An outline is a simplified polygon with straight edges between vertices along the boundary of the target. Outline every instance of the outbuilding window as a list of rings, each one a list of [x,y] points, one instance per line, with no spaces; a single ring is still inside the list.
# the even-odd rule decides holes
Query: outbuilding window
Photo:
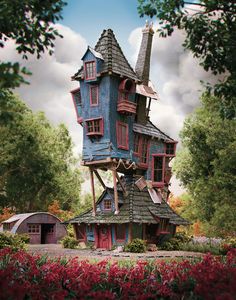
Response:
[[[38,224],[28,224],[28,233],[39,233],[40,231],[40,225]]]
[[[118,148],[122,149],[127,150],[129,149],[128,140],[128,124],[121,122],[117,121],[116,125],[117,139],[117,144]]]
[[[96,77],[96,65],[95,61],[87,61],[89,62],[85,62],[85,78],[86,80],[95,79]]]
[[[85,121],[86,123],[87,131],[87,135],[90,136],[102,136],[103,134],[103,119],[101,118],[97,118],[95,119],[90,119]]]

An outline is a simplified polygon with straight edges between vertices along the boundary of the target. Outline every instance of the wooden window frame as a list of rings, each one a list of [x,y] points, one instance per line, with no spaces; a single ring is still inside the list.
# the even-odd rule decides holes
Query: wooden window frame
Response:
[[[134,152],[133,152],[135,156],[139,156],[140,150],[139,151],[140,147],[140,138],[141,138],[140,134],[136,133],[134,133]],[[137,147],[135,147],[137,145],[138,150],[136,153],[135,148]],[[135,142],[136,137],[138,141],[137,140],[137,144],[135,143],[136,141]]]
[[[129,128],[128,124],[120,121],[117,121],[116,124],[116,130],[117,142],[117,146],[119,149],[128,150],[129,150]],[[126,132],[125,135],[125,143],[126,141],[125,145],[123,145],[121,144],[122,138],[122,131],[120,129],[122,126],[125,127]]]
[[[86,80],[92,80],[96,79],[96,61],[94,60],[89,60],[91,61],[87,61],[84,63],[85,79]],[[94,76],[88,76],[87,70],[87,66],[90,64],[94,64],[93,69],[93,73],[92,75]]]
[[[97,85],[93,86],[90,86],[90,106],[98,106],[99,100],[99,90]],[[92,94],[92,89],[96,89],[96,103],[93,103]]]
[[[75,92],[80,91],[80,88],[77,88],[69,92],[71,93],[74,106],[76,113],[77,121],[80,125],[83,121],[83,119],[79,114],[77,108],[77,106],[82,106],[82,98],[80,104],[77,105],[74,95]],[[81,99],[81,96],[80,97]]]
[[[89,136],[103,136],[104,134],[104,122],[102,117],[98,118],[93,118],[85,120],[86,128],[86,135]],[[95,131],[95,126],[94,121],[98,121],[97,120],[99,121],[100,130],[99,131]],[[94,130],[90,132],[89,133],[88,126],[88,122],[93,122],[93,126],[92,124]]]
[[[124,242],[126,239],[126,224],[116,224],[115,227],[115,234],[116,240],[119,244],[119,242]],[[124,227],[123,238],[121,239],[122,238],[117,238],[117,230],[118,226],[123,226]]]
[[[166,142],[165,147],[165,153],[166,157],[175,157],[176,155],[176,150],[177,142],[175,141],[171,142]],[[174,154],[168,154],[167,151],[167,145],[170,144],[174,145]]]
[[[40,224],[32,223],[31,224],[27,224],[27,232],[30,234],[39,234],[40,232]],[[36,228],[34,230],[36,231],[32,231],[32,227]]]
[[[111,199],[104,199],[103,202],[104,202],[103,205],[104,211],[111,211],[112,209],[112,203]],[[106,203],[107,205],[109,202],[109,207],[107,207]]]
[[[154,187],[163,187],[165,184],[165,154],[153,154],[152,157],[152,183]],[[154,162],[156,157],[161,157],[163,158],[162,165],[162,181],[154,181],[154,176],[155,172],[154,167]]]
[[[139,146],[139,160],[140,158],[139,166],[144,168],[148,168],[149,161],[149,157],[150,143],[150,138],[146,136],[141,136],[139,142],[140,143]],[[142,157],[143,159],[142,153],[143,147],[143,143],[144,137],[147,141],[146,146],[146,148],[145,148],[147,152],[146,153],[146,162],[141,161]]]

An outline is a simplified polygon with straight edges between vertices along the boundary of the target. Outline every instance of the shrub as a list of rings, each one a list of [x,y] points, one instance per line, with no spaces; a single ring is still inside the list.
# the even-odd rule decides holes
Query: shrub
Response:
[[[228,251],[229,251],[234,248],[236,248],[236,238],[227,238],[229,239],[225,239],[224,242],[223,240],[220,246],[220,253],[224,255],[226,255]]]
[[[78,240],[76,238],[69,236],[65,236],[61,241],[62,244],[64,248],[68,248],[73,249],[77,248],[78,244]]]
[[[191,241],[191,238],[184,233],[182,232],[178,232],[180,233],[176,233],[174,237],[158,246],[159,249],[172,251],[175,250],[181,250],[181,247],[183,243],[187,243]]]
[[[51,260],[43,256],[30,255],[23,251],[14,252],[6,248],[0,251],[0,290],[1,300],[16,299],[98,299],[102,300],[109,299],[161,299],[165,300],[174,299],[235,299],[236,261],[236,251],[234,248],[228,253],[226,258],[219,257],[215,257],[209,254],[205,255],[203,259],[194,262],[186,260],[179,262],[167,262],[154,261],[149,263],[141,261],[120,265],[116,262],[103,261],[91,264],[87,261],[79,261],[77,258],[69,260],[59,258]]]
[[[6,248],[10,248],[14,251],[17,251],[21,249],[25,249],[26,247],[26,243],[28,243],[30,239],[28,235],[26,234],[13,234],[9,232],[3,232],[5,233],[0,233],[0,249]]]
[[[136,238],[126,245],[125,244],[124,251],[128,252],[139,253],[144,253],[146,250],[146,242],[143,240]]]

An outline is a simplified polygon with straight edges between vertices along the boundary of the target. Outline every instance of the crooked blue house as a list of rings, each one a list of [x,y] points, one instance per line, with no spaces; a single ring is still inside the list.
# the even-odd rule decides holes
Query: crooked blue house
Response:
[[[135,70],[130,65],[124,55],[111,29],[104,30],[94,49],[89,46],[82,59],[83,65],[71,79],[79,81],[79,87],[71,92],[74,103],[78,123],[83,127],[83,141],[82,164],[90,169],[91,191],[93,198],[93,208],[68,222],[73,224],[78,240],[94,243],[95,247],[109,249],[114,245],[124,244],[138,237],[146,240],[151,243],[158,243],[165,235],[174,235],[176,226],[188,224],[188,222],[176,214],[167,203],[169,192],[169,183],[171,176],[171,168],[169,164],[175,154],[177,142],[159,129],[150,121],[149,114],[152,101],[158,101],[158,95],[149,79],[150,62],[153,33],[152,25],[147,24],[143,30],[142,40]],[[98,170],[107,170],[112,172],[114,188],[107,188]],[[96,202],[94,185],[94,176],[96,176],[105,190]]]

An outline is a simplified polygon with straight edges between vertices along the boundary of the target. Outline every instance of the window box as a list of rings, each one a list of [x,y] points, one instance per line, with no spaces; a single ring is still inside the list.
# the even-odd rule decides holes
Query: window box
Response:
[[[90,105],[93,106],[97,106],[98,104],[98,86],[91,86],[90,89]]]
[[[85,76],[85,80],[92,80],[96,79],[96,63],[93,59],[93,61],[88,61],[84,63]]]
[[[128,124],[118,121],[117,121],[116,125],[117,143],[117,147],[121,149],[128,150],[129,150],[128,133]]]
[[[86,135],[89,136],[103,136],[104,132],[104,129],[103,118],[93,118],[95,119],[91,119],[85,120],[87,132]]]

